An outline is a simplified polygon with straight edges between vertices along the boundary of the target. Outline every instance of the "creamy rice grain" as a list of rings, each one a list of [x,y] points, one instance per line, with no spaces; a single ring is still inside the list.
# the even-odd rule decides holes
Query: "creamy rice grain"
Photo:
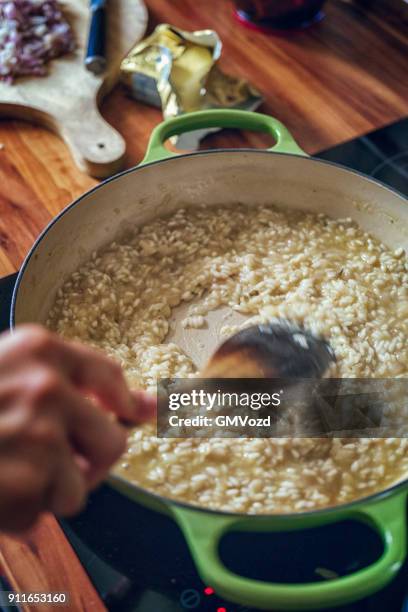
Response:
[[[331,343],[338,357],[337,377],[384,377],[407,376],[408,263],[404,250],[393,251],[365,232],[349,219],[333,220],[324,215],[284,210],[271,206],[251,209],[239,204],[232,209],[227,207],[180,210],[168,218],[156,220],[95,254],[63,285],[50,312],[48,326],[67,338],[77,339],[102,349],[120,362],[131,385],[154,389],[157,378],[193,376],[196,371],[193,362],[175,343],[166,343],[172,309],[184,302],[192,302],[184,327],[205,328],[208,311],[224,305],[249,316],[248,324],[276,317],[292,318],[316,333],[323,334]],[[190,440],[156,439],[153,425],[144,425],[130,434],[128,448],[116,472],[159,494],[216,509],[253,513],[305,511],[351,501],[382,489],[402,477],[408,470],[408,448],[406,439],[331,439],[230,439]],[[229,335],[238,329],[227,325],[223,331]]]

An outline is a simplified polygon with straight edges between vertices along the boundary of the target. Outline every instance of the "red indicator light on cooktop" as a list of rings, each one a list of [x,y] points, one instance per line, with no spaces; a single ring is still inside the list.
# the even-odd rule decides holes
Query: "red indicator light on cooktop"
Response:
[[[223,607],[219,607],[218,609],[217,607],[217,612],[227,612],[227,609]]]
[[[205,595],[209,595],[207,596],[214,594],[214,589],[211,587],[206,587],[204,590]]]

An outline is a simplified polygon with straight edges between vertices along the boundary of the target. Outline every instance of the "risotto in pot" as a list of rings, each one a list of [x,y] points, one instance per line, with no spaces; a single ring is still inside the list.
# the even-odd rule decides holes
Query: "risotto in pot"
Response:
[[[296,320],[311,331],[326,336],[339,359],[333,375],[341,377],[404,377],[408,375],[407,327],[408,312],[408,260],[402,248],[394,251],[363,231],[351,219],[333,220],[322,214],[283,210],[272,206],[253,208],[238,206],[179,210],[169,217],[155,220],[96,253],[64,283],[49,314],[48,326],[65,337],[85,342],[101,349],[120,362],[132,387],[154,388],[157,378],[194,376],[195,365],[176,343],[166,341],[173,309],[184,302],[192,305],[183,323],[184,327],[206,327],[206,314],[223,305],[249,316],[246,324],[266,321],[273,316]],[[147,424],[131,431],[127,451],[115,469],[118,474],[160,495],[215,509],[251,513],[283,513],[310,510],[348,502],[386,488],[408,473],[408,439],[157,439],[154,425]],[[220,331],[225,337],[238,330],[227,326]]]

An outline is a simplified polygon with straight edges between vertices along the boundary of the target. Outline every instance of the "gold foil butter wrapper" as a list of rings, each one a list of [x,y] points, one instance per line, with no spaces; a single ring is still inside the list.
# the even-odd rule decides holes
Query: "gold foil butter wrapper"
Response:
[[[255,110],[262,101],[261,94],[245,80],[223,73],[216,63],[221,54],[222,44],[216,32],[209,30],[187,32],[166,24],[158,25],[153,33],[133,48],[121,63],[121,80],[128,88],[134,98],[144,103],[161,108],[165,118],[179,115],[186,112],[215,108],[231,108],[249,110]],[[207,134],[220,128],[209,128],[180,135],[171,141],[181,149],[197,149],[201,139]]]

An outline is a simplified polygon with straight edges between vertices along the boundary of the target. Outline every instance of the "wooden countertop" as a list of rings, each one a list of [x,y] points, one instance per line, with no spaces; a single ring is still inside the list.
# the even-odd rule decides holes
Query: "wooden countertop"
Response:
[[[340,0],[327,1],[325,20],[307,30],[287,36],[274,36],[255,32],[238,25],[232,16],[232,4],[227,0],[220,0],[213,9],[207,0],[147,0],[150,16],[150,29],[158,22],[167,22],[185,29],[217,29],[223,42],[222,67],[228,72],[246,77],[263,92],[266,100],[260,110],[275,116],[284,122],[304,149],[313,153],[377,128],[408,115],[408,81],[406,77],[408,27],[393,12],[375,13],[364,10],[360,5]],[[17,270],[34,239],[51,218],[75,198],[97,183],[77,170],[67,150],[58,137],[41,128],[15,120],[2,120],[0,124],[0,264],[0,276]],[[72,610],[104,610],[53,517],[45,517],[36,529],[23,538],[0,537],[0,565],[11,583],[17,590],[71,590]],[[151,129],[161,120],[161,112],[130,100],[119,86],[103,104],[103,114],[125,137],[127,144],[126,167],[137,164],[142,158]],[[203,147],[267,146],[268,138],[259,134],[224,131],[207,139]]]
[[[156,23],[165,21],[186,29],[215,28],[219,33],[224,44],[221,65],[226,71],[247,77],[261,90],[266,98],[261,110],[277,117],[286,124],[306,152],[313,153],[394,121],[408,114],[408,81],[406,77],[407,39],[408,27],[388,13],[386,22],[377,14],[366,12],[357,5],[339,0],[328,0],[326,19],[310,29],[287,36],[273,36],[254,32],[237,24],[232,16],[232,6],[229,0],[219,0],[216,11],[210,10],[208,0],[148,0],[151,27]],[[0,124],[0,142],[4,145],[0,153],[0,276],[17,270],[36,236],[52,217],[75,198],[95,184],[93,179],[79,172],[59,138],[43,129],[23,122],[2,120]],[[161,112],[130,100],[119,86],[103,104],[103,114],[120,131],[127,141],[126,167],[137,164],[142,158],[151,129],[161,120]],[[209,137],[204,146],[265,146],[268,138],[258,134],[240,135],[230,131]]]

